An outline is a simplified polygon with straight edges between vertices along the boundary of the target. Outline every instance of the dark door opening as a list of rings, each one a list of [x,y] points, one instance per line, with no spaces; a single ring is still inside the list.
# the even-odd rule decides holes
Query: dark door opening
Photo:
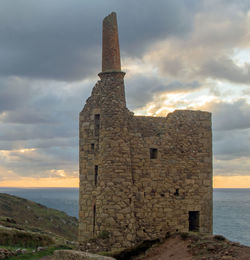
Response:
[[[189,211],[189,231],[198,232],[199,232],[200,223],[199,222],[200,212],[198,211]]]
[[[157,159],[158,151],[156,148],[150,148],[150,159]]]

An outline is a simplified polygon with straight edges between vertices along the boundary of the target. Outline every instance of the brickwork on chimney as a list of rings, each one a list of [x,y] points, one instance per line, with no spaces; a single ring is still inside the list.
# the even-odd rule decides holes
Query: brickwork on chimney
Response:
[[[103,34],[102,47],[102,72],[119,71],[121,71],[120,54],[119,42],[118,35],[118,31],[116,14],[113,12],[103,20]]]

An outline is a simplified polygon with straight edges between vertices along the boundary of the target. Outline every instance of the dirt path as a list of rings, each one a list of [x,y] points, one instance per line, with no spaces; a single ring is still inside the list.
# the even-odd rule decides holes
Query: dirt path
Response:
[[[188,251],[187,245],[190,244],[186,241],[181,240],[178,238],[171,238],[159,246],[155,247],[153,247],[147,252],[145,256],[141,258],[137,258],[137,259],[146,260],[174,260],[191,260],[192,256]]]
[[[134,258],[134,260],[185,260],[198,259],[221,260],[250,260],[250,247],[242,245],[227,240],[221,236],[207,236],[189,235],[184,239],[180,236],[175,236],[168,239],[163,243],[159,245],[154,246],[146,252],[144,256],[139,256]]]

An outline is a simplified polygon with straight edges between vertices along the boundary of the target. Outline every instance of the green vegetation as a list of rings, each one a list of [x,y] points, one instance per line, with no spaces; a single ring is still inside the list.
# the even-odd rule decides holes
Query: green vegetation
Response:
[[[69,216],[63,212],[53,209],[48,208],[37,203],[24,199],[18,197],[0,193],[0,258],[4,256],[10,259],[23,259],[28,260],[35,259],[39,259],[44,256],[52,255],[55,250],[62,249],[73,249],[63,244],[72,244],[73,246],[77,238],[77,234],[78,222],[76,218]],[[64,246],[60,246],[61,243]]]
[[[36,260],[42,257],[52,255],[55,250],[66,249],[72,249],[63,245],[59,245],[57,246],[52,246],[44,249],[44,250],[37,252],[33,252],[30,249],[28,253],[23,255],[13,256],[7,259],[10,260],[18,260],[16,259],[23,260]]]
[[[220,235],[214,235],[214,239],[217,240],[221,241],[225,241],[226,239],[224,236]]]
[[[40,204],[24,199],[14,196],[6,194],[0,193],[0,225],[11,228],[16,228],[14,229],[36,232],[40,234],[46,234],[50,235],[50,233],[57,235],[69,240],[76,240],[77,236],[78,220],[74,217],[70,217],[65,213],[54,209],[48,208]]]
[[[53,244],[54,244],[54,242],[52,238],[47,235],[34,233],[32,232],[22,231],[12,228],[8,228],[0,227],[0,245],[14,246],[27,247],[47,246]]]

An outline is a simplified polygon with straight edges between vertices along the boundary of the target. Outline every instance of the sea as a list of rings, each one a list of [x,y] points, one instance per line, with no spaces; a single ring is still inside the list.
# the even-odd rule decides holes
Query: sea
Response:
[[[250,189],[213,189],[213,233],[222,235],[232,241],[239,242],[242,244],[250,246]],[[66,212],[67,214],[78,218],[78,210],[79,188],[0,188],[0,192],[9,194],[28,199],[39,203],[51,208],[54,208]]]

